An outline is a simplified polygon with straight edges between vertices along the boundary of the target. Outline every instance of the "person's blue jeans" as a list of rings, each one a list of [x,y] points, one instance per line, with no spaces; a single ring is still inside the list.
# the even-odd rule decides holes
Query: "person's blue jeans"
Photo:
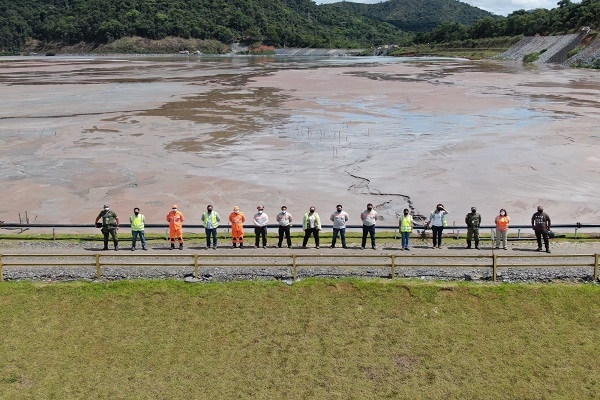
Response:
[[[339,233],[341,240],[343,249],[344,248],[346,248],[345,228],[333,228],[333,237],[331,247],[335,247],[335,246],[337,239],[338,233]]]
[[[443,226],[432,226],[433,238],[433,247],[441,247],[442,243],[442,238]]]
[[[402,244],[402,248],[405,249],[403,248],[409,249],[410,247],[410,238],[411,232],[401,232]]]
[[[375,235],[375,225],[369,226],[363,225],[362,245],[360,246],[364,248],[366,244],[367,235],[369,235],[371,240],[371,244],[372,248],[376,248]]]
[[[136,243],[138,236],[139,236],[142,246],[145,250],[146,244],[144,229],[140,231],[132,231],[132,248],[134,248],[136,247]]]
[[[206,245],[207,247],[211,247],[211,236],[212,238],[212,247],[216,248],[218,243],[217,236],[217,228],[205,228],[206,240]]]

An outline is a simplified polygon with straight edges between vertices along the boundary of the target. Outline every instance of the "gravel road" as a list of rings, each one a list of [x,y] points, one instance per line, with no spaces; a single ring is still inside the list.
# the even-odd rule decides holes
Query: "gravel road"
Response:
[[[297,279],[309,277],[340,277],[391,278],[391,255],[395,256],[395,277],[429,280],[448,280],[488,282],[492,280],[492,254],[498,254],[498,282],[592,282],[596,252],[600,254],[600,242],[592,241],[557,242],[551,244],[552,254],[537,253],[535,241],[524,241],[509,243],[508,250],[494,250],[489,242],[483,242],[480,250],[466,250],[463,243],[451,243],[440,249],[431,249],[430,243],[415,239],[411,251],[401,251],[398,242],[378,243],[378,250],[362,249],[356,244],[350,245],[348,249],[323,247],[316,249],[310,244],[307,250],[295,245],[292,249],[275,247],[234,249],[225,245],[216,250],[206,249],[201,242],[187,243],[183,250],[170,251],[164,241],[150,242],[148,251],[131,251],[127,249],[102,251],[99,242],[63,242],[5,241],[0,243],[5,281],[29,280],[34,281],[97,281],[95,255],[100,254],[103,281],[148,278],[172,278],[195,282],[247,280],[280,280],[288,284],[293,284],[292,254],[297,256]],[[198,279],[194,278],[194,254],[198,254],[199,272]],[[516,264],[524,265],[537,264],[545,267],[509,267]],[[33,266],[15,266],[14,263],[31,263]],[[127,266],[109,265],[122,263],[135,264]],[[573,264],[584,264],[587,266],[568,266]],[[576,258],[565,256],[582,255]],[[66,265],[78,263],[86,265]]]

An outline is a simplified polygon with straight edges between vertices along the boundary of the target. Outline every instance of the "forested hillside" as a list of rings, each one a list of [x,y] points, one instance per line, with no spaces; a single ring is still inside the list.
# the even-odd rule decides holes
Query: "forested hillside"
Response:
[[[574,3],[569,0],[559,0],[556,8],[550,10],[544,9],[537,9],[532,11],[518,10],[504,18],[498,18],[486,17],[469,26],[455,22],[444,22],[432,31],[417,35],[415,39],[416,43],[442,43],[475,39],[502,37],[521,35],[529,36],[542,35],[555,35],[575,32],[586,26],[595,29],[600,29],[600,0],[583,0],[579,3]]]
[[[465,3],[455,0],[391,0],[373,4],[355,3],[346,1],[321,6],[325,8],[330,8],[341,12],[345,10],[374,19],[387,22],[402,30],[413,32],[424,32],[432,30],[443,22],[449,21],[466,25],[470,25],[483,18],[493,16],[491,13]]]
[[[409,35],[390,24],[355,14],[348,10],[335,10],[318,6],[310,0],[0,0],[0,49],[4,51],[18,51],[29,38],[48,42],[58,41],[70,44],[81,42],[105,43],[126,36],[137,36],[153,39],[161,39],[168,36],[186,38],[215,39],[227,44],[235,41],[260,42],[277,46],[318,47],[366,47],[381,43],[394,43],[409,40]]]

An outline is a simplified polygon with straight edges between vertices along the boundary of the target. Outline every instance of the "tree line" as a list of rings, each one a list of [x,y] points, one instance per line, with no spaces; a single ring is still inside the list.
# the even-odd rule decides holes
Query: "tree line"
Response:
[[[567,0],[560,0],[555,9],[519,10],[506,17],[494,16],[454,0],[394,0],[373,4],[359,4],[342,2],[328,5],[318,5],[309,0],[0,0],[0,53],[18,53],[32,39],[43,43],[56,42],[67,44],[87,43],[104,44],[128,36],[138,36],[150,39],[161,39],[170,36],[191,39],[217,40],[224,43],[260,43],[279,47],[362,48],[385,44],[438,43],[520,35],[544,35],[571,32],[585,26],[600,27],[600,0],[582,0],[580,4]]]
[[[544,9],[538,9],[530,11],[520,10],[514,12],[504,18],[485,17],[468,26],[455,22],[444,22],[430,32],[418,33],[414,39],[414,43],[443,43],[470,40],[515,36],[553,35],[564,34],[577,31],[586,26],[595,29],[600,28],[600,0],[583,0],[579,3],[574,3],[569,0],[560,0],[555,8],[550,10]]]

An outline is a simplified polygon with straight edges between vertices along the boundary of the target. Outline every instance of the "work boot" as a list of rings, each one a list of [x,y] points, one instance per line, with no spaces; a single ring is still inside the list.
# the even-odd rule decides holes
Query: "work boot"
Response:
[[[475,241],[475,249],[479,250],[480,249],[479,246],[479,241]]]
[[[183,250],[183,243],[180,243],[179,246],[179,250]]]
[[[233,248],[236,248],[237,247],[235,242],[234,244],[233,242]]]
[[[175,248],[175,244],[173,243],[171,243],[170,250],[174,250]]]
[[[104,241],[104,245],[103,250],[108,250],[108,241]]]
[[[114,250],[117,251],[118,251],[118,241],[114,241],[113,244],[114,242]]]
[[[467,244],[466,249],[471,249],[471,241],[467,241]]]

